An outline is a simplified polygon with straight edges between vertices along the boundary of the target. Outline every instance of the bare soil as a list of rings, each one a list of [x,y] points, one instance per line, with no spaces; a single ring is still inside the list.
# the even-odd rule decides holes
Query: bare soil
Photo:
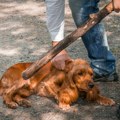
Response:
[[[38,59],[46,52],[51,48],[51,42],[50,37],[46,27],[46,16],[45,18],[46,12],[45,5],[43,0],[0,0],[0,77],[7,68],[16,63],[21,62],[34,61]],[[100,106],[100,105],[93,103],[88,103],[85,101],[79,100],[71,106],[71,109],[67,111],[63,111],[58,108],[56,101],[46,98],[33,95],[29,98],[32,102],[32,108],[26,108],[20,107],[14,110],[8,108],[4,105],[1,96],[0,99],[0,120],[117,120],[115,113],[117,107],[120,103],[120,82],[103,83],[101,82],[96,84],[98,84],[101,90],[102,94],[103,94],[114,99],[117,103],[115,106],[111,107]],[[111,50],[116,57],[116,65],[118,74],[120,75],[120,13],[113,13],[106,18],[103,22],[104,22],[107,34],[110,47]],[[79,40],[74,43],[67,48],[72,58],[81,58],[85,59],[89,61],[86,50],[80,38]],[[71,32],[76,28],[72,19],[70,11],[68,6],[68,2],[66,2],[66,17],[65,36]],[[101,6],[108,2],[107,0],[101,0],[100,5]]]

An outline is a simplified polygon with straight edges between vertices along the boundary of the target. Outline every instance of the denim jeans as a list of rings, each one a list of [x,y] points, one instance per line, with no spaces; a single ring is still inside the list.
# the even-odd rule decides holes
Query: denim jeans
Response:
[[[96,25],[91,29],[83,36],[82,37],[83,42],[87,50],[89,58],[90,58],[91,62],[91,66],[96,74],[100,75],[101,76],[110,74],[114,72],[115,72],[116,67],[115,64],[115,58],[109,49],[109,48],[106,35],[105,32],[104,27],[102,23],[100,23]],[[95,13],[99,11],[98,4],[99,0],[69,0],[69,3],[72,13],[76,26],[78,27],[84,23],[89,17],[89,14]]]

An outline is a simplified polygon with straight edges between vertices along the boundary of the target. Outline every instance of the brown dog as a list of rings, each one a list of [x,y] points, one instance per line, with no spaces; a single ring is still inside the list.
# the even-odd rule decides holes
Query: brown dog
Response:
[[[51,62],[50,62],[41,69],[32,77],[28,80],[24,80],[21,76],[21,73],[28,67],[33,63],[19,63],[12,66],[8,69],[7,70],[3,75],[0,82],[0,93],[3,97],[4,102],[7,106],[11,108],[15,108],[19,105],[28,107],[29,105],[30,107],[30,102],[25,98],[32,94],[36,94],[42,96],[50,97],[54,97],[58,102],[60,107],[64,109],[69,108],[71,104],[71,103],[75,102],[78,98],[79,97],[83,97],[88,101],[93,101],[98,103],[102,105],[113,105],[116,103],[111,99],[107,98],[100,95],[100,92],[96,85],[94,84],[93,79],[93,72],[91,68],[88,63],[84,60],[78,59],[74,60],[67,60],[65,63],[65,69],[64,71],[56,69],[56,68],[52,66]]]

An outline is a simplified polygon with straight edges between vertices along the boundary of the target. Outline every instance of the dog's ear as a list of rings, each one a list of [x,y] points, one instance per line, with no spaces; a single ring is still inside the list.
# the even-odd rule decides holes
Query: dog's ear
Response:
[[[71,59],[67,59],[65,62],[65,71],[68,72],[72,69],[73,65],[73,60]]]
[[[88,90],[86,98],[88,101],[95,101],[98,97],[100,93],[100,92],[97,86],[93,87],[89,92]]]

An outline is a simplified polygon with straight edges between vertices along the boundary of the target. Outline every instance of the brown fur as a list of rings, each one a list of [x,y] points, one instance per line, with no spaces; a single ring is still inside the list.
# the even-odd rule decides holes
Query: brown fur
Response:
[[[77,101],[78,97],[83,97],[88,101],[93,101],[98,103],[102,105],[113,105],[116,103],[111,99],[107,98],[100,95],[100,92],[97,86],[94,84],[93,79],[93,72],[91,68],[88,63],[84,60],[78,59],[74,60],[70,60],[66,61],[65,71],[61,71],[52,66],[51,61],[47,64],[41,69],[32,77],[28,80],[24,80],[21,76],[21,73],[28,67],[33,63],[19,63],[12,66],[8,69],[6,71],[3,75],[0,82],[0,93],[3,97],[4,102],[7,106],[11,108],[15,108],[19,106],[19,105],[29,107],[31,102],[27,100],[26,97],[31,96],[29,95],[36,94],[42,96],[50,97],[54,97],[58,102],[60,107],[63,109],[69,108],[71,104],[72,103],[76,101]]]

